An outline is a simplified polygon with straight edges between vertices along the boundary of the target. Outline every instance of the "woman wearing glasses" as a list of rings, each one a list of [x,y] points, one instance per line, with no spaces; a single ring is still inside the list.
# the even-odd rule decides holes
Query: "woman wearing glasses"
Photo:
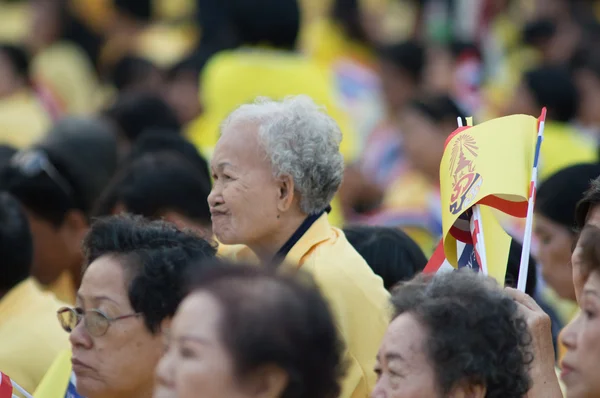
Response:
[[[100,220],[93,225],[84,242],[84,273],[75,308],[66,307],[58,311],[59,319],[64,329],[71,333],[72,361],[78,393],[88,398],[144,398],[152,396],[155,368],[163,352],[163,335],[184,295],[184,277],[192,266],[215,255],[215,248],[208,242],[194,235],[183,232],[164,222],[149,222],[140,217],[118,216]]]

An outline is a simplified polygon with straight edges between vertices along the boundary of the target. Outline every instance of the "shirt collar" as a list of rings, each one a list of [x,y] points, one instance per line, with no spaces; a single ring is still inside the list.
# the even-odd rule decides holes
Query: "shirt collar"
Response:
[[[329,239],[331,232],[331,227],[329,223],[327,213],[323,212],[316,218],[305,232],[298,238],[293,246],[289,250],[283,262],[292,266],[298,267],[302,265],[303,259],[314,247],[320,243]]]

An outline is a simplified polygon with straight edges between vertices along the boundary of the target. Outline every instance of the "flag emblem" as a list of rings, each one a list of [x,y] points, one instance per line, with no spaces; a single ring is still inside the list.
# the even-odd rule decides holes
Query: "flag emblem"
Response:
[[[468,134],[463,134],[458,137],[453,144],[450,161],[450,174],[452,175],[451,190],[449,209],[452,214],[456,215],[461,213],[472,204],[480,190],[483,180],[481,174],[475,171],[474,159],[478,156],[478,147],[473,137]]]

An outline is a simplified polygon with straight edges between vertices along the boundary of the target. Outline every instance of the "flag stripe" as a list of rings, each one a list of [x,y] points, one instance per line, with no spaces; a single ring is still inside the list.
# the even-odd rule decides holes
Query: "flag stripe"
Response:
[[[5,374],[0,372],[1,377],[0,380],[0,398],[12,398],[12,394],[13,390],[12,383],[9,377]]]

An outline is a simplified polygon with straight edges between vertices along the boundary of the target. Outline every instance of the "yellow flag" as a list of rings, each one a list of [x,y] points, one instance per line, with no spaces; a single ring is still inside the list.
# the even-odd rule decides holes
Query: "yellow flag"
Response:
[[[72,370],[71,359],[71,350],[64,350],[55,360],[45,375],[34,394],[34,398],[64,398],[68,388]]]
[[[447,259],[453,265],[457,265],[456,238],[467,242],[470,238],[468,223],[461,219],[464,213],[476,204],[493,207],[508,214],[518,217],[526,217],[527,205],[537,134],[537,118],[524,115],[514,115],[488,121],[473,127],[464,127],[457,130],[448,138],[440,167],[440,180],[444,250]],[[482,227],[493,232],[501,228],[491,212],[486,212],[485,216],[491,224]],[[494,238],[484,235],[486,240],[487,261],[492,258],[490,250],[495,250],[491,244]]]
[[[512,238],[505,232],[495,216],[492,209],[486,206],[480,206],[482,223],[481,227],[485,241],[486,257],[487,263],[488,275],[494,278],[502,286],[504,287],[508,259],[510,248]]]

